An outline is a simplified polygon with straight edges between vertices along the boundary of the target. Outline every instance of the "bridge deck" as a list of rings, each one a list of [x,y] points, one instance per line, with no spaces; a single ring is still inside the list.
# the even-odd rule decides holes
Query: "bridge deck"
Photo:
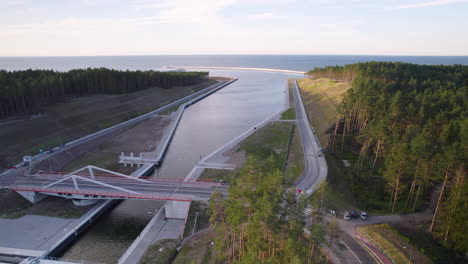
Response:
[[[70,174],[47,172],[43,172],[35,175],[18,177],[15,182],[9,188],[16,191],[33,192],[38,192],[67,198],[84,199],[152,199],[178,201],[207,200],[216,189],[226,195],[228,186],[210,181],[185,181],[175,178],[149,178],[145,179],[117,176],[109,174],[83,173],[74,173]]]

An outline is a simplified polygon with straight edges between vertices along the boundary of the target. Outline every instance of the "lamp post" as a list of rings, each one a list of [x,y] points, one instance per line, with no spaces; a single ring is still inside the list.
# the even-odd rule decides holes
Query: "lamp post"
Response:
[[[195,214],[194,226],[193,227],[192,234],[196,233],[195,232],[196,227],[197,219],[199,215],[199,214],[198,210]]]

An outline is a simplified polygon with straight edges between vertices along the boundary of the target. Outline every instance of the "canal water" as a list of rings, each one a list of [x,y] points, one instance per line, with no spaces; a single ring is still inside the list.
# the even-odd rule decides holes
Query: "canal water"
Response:
[[[299,76],[290,74],[252,71],[222,70],[210,70],[210,76],[217,76],[236,77],[238,80],[186,109],[172,141],[162,165],[155,173],[154,177],[164,177],[185,178],[190,171],[202,157],[207,155],[274,113],[282,109],[284,104],[284,93],[287,79]],[[103,263],[116,263],[120,257],[143,229],[154,214],[165,203],[158,201],[146,201],[128,200],[120,203],[113,209],[99,218],[97,222],[84,233],[80,237],[75,243],[59,256],[63,259],[69,259]]]

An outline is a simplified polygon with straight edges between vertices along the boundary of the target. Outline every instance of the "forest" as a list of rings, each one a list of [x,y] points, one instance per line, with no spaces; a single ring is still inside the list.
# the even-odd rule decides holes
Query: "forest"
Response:
[[[86,69],[77,69],[64,72],[49,70],[32,70],[10,71],[0,70],[0,117],[23,113],[27,113],[35,110],[39,107],[55,103],[60,102],[67,98],[82,96],[99,93],[104,94],[120,94],[133,92],[153,87],[168,88],[179,86],[195,85],[204,82],[208,74],[207,72],[162,72],[150,70],[148,71],[123,71],[104,68],[90,68]]]
[[[394,62],[368,62],[341,66],[326,67],[309,71],[308,76],[329,78],[339,81],[352,82],[352,88],[346,92],[341,103],[338,107],[339,117],[330,133],[332,138],[330,153],[341,151],[347,146],[354,146],[353,150],[358,159],[353,165],[356,172],[353,187],[357,196],[361,190],[371,187],[380,191],[377,186],[382,186],[381,192],[388,211],[392,213],[411,212],[424,209],[429,203],[432,195],[435,204],[432,219],[427,225],[427,229],[447,247],[455,250],[464,255],[468,249],[468,186],[466,178],[466,169],[468,150],[468,124],[466,98],[468,86],[468,66],[456,65],[447,66],[439,65],[419,65]]]
[[[288,184],[277,162],[273,156],[265,160],[261,160],[254,156],[249,155],[245,166],[241,168],[239,173],[230,184],[227,199],[224,199],[220,192],[214,192],[209,202],[210,216],[210,223],[216,230],[217,234],[215,244],[218,260],[224,263],[298,263],[330,263],[321,252],[320,244],[324,243],[326,233],[331,238],[326,242],[331,246],[339,233],[336,221],[334,220],[324,228],[320,217],[314,217],[310,227],[310,236],[304,236],[305,218],[304,210],[311,201],[302,196],[298,199],[295,189]]]

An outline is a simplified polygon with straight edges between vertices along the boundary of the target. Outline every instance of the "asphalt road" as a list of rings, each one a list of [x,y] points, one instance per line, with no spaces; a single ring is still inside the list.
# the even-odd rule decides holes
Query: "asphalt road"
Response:
[[[308,118],[296,81],[292,81],[293,88],[292,90],[295,104],[297,124],[299,129],[304,153],[305,165],[302,175],[296,180],[295,184],[296,188],[303,190],[308,196],[312,193],[320,182],[326,178],[328,172],[328,168],[325,159],[321,153],[320,148],[320,144],[314,134],[310,125]]]
[[[320,150],[321,148],[319,143],[310,125],[296,81],[292,81],[293,88],[292,90],[295,104],[297,124],[299,128],[304,153],[305,163],[305,167],[303,173],[299,179],[295,181],[296,188],[300,189],[310,195],[321,181],[326,179],[328,168],[324,157]],[[348,234],[345,233],[340,236],[342,240],[350,250],[349,254],[342,254],[347,252],[338,252],[338,258],[344,263],[355,264],[372,263],[376,263],[375,259],[355,240]]]

